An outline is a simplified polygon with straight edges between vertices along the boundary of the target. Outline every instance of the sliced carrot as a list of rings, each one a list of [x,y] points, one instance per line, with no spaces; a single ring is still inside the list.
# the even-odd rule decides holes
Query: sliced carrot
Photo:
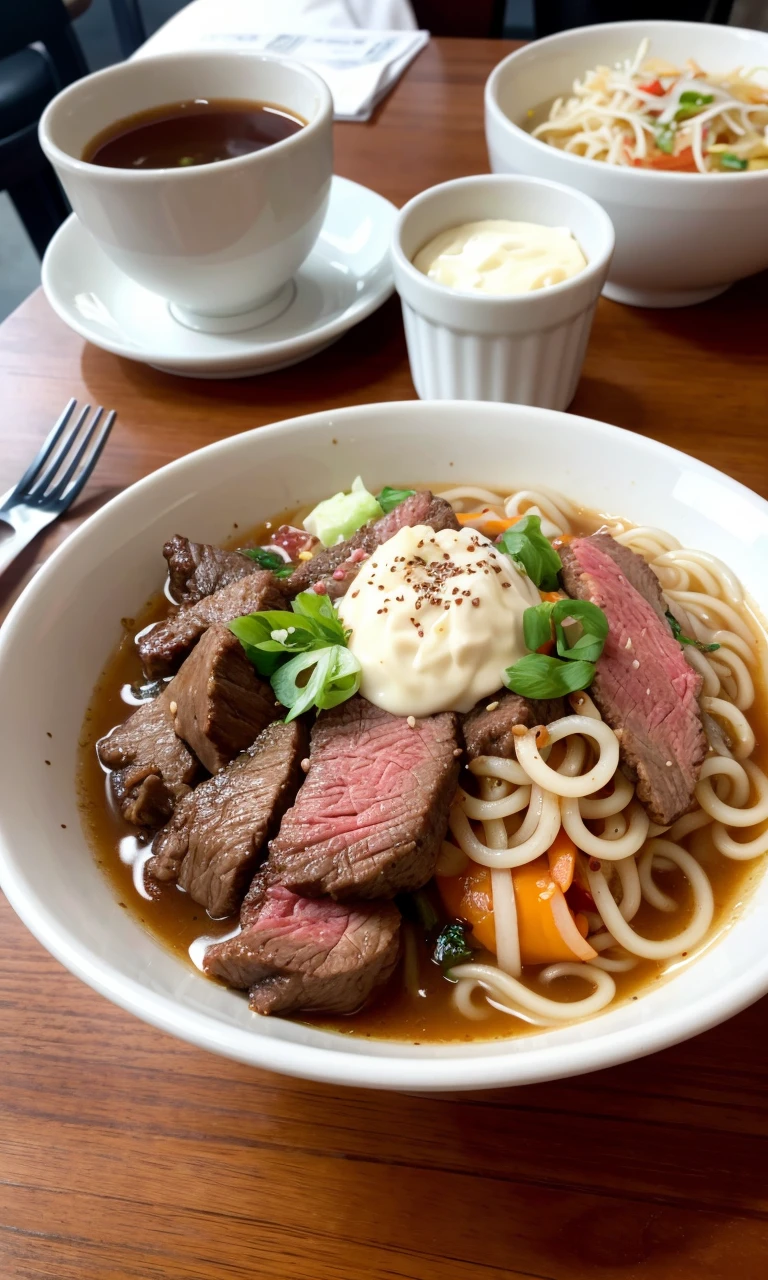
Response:
[[[668,155],[664,153],[660,153],[649,160],[638,159],[633,162],[636,167],[646,167],[654,170],[686,172],[697,172],[698,168],[691,147],[686,147],[676,155]]]
[[[573,881],[576,863],[576,847],[562,826],[547,853],[551,877],[564,893],[569,889]]]
[[[556,883],[546,857],[542,856],[525,866],[513,869],[512,875],[517,913],[521,958],[523,965],[551,963],[560,960],[587,959],[591,948],[582,943],[579,956],[574,949],[585,935],[586,919],[576,919],[568,906],[561,887]],[[480,945],[495,953],[496,943],[491,874],[489,869],[470,862],[461,875],[450,877],[435,877],[444,906],[451,917],[465,920],[471,926],[474,937]],[[567,944],[557,923],[558,916],[568,932],[573,927],[573,947]],[[560,851],[567,856],[564,838]]]
[[[540,594],[542,601],[549,602],[555,602],[562,598],[563,593],[559,591],[540,591]]]
[[[666,91],[661,83],[657,78],[649,83],[638,86],[639,90],[656,96],[664,96]]]
[[[500,534],[517,523],[521,517],[508,518],[496,516],[488,511],[471,511],[473,512],[457,513],[457,519],[462,526],[468,525],[472,526],[476,523],[481,524],[483,530],[488,536]]]

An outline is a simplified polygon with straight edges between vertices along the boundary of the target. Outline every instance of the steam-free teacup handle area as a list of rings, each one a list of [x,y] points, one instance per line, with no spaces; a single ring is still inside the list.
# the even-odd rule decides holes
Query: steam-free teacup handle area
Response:
[[[168,303],[169,311],[174,320],[185,327],[197,332],[225,335],[255,329],[276,319],[292,305],[296,296],[296,286],[294,281],[290,280],[279,289],[271,299],[257,307],[241,313],[221,316],[207,315],[185,308],[173,302]]]

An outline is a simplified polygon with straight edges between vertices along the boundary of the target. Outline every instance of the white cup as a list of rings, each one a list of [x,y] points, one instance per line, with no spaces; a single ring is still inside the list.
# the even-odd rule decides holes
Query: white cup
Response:
[[[333,166],[332,131],[333,105],[329,88],[317,74],[297,63],[248,53],[207,51],[148,57],[117,65],[80,80],[64,90],[47,106],[39,125],[40,144],[55,169],[77,216],[117,267],[137,283],[168,299],[175,317],[192,328],[221,332],[246,328],[280,314],[293,300],[292,277],[315,245],[327,210]],[[308,124],[286,139],[240,158],[174,169],[136,170],[104,167],[81,160],[86,144],[111,124],[144,110],[195,98],[236,99],[275,104],[305,119]]]
[[[555,182],[508,175],[479,175],[454,180],[426,190],[403,207],[393,230],[392,255],[395,284],[401,298],[411,372],[419,398],[482,400],[517,403],[564,410],[575,395],[597,302],[607,274],[615,241],[611,221],[597,203],[581,193]],[[460,224],[487,219],[503,219],[570,228],[588,263],[581,272],[558,284],[520,295],[494,295],[458,290],[434,282],[413,265],[413,258],[433,237]]]

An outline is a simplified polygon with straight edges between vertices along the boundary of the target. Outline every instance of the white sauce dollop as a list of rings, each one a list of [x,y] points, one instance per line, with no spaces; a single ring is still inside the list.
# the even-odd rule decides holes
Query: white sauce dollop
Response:
[[[448,710],[468,712],[478,700],[500,689],[503,670],[526,654],[521,620],[525,609],[540,602],[539,592],[527,576],[483,535],[470,528],[438,531],[422,525],[404,528],[372,554],[337,607],[344,626],[350,630],[349,647],[362,666],[362,696],[392,714],[422,716]]]
[[[466,223],[440,233],[418,252],[413,261],[414,266],[436,283],[459,290],[497,295],[522,294],[560,283],[584,270],[587,264],[582,250],[568,228],[502,220],[485,220]]]

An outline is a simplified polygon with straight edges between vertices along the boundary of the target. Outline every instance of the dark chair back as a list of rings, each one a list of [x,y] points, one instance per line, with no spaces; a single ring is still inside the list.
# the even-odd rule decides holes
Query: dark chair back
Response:
[[[68,14],[62,0],[9,0],[3,7],[4,11],[0,20],[0,58],[11,55],[36,42],[43,44],[53,65],[61,88],[88,72],[82,52],[72,30]]]
[[[486,38],[501,38],[503,29],[506,0],[412,0],[412,4],[419,27],[429,30],[434,36],[444,36]]]
[[[536,37],[541,37],[575,27],[607,22],[662,19],[684,21],[704,21],[708,19],[727,23],[733,0],[718,0],[711,14],[711,0],[621,0],[534,0]]]

